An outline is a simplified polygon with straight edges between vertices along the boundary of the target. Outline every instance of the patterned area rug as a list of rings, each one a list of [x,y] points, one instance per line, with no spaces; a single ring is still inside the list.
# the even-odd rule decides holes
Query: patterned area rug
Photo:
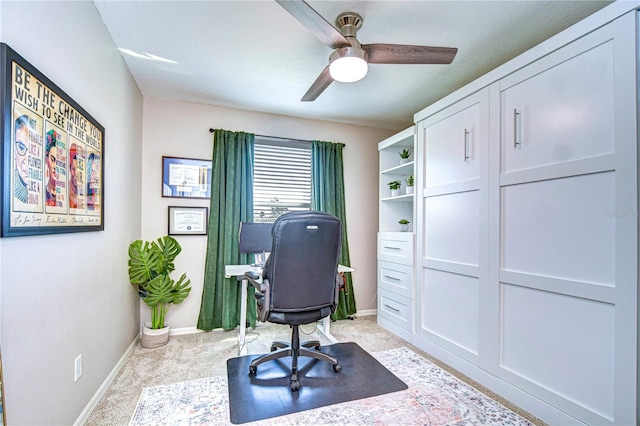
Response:
[[[256,422],[251,425],[313,424],[368,425],[394,424],[449,425],[532,425],[528,421],[405,347],[371,354],[381,363],[409,386],[407,390],[389,394],[338,404]],[[172,425],[176,426],[197,425],[230,425],[226,376],[218,376],[144,389],[130,422],[130,426]]]

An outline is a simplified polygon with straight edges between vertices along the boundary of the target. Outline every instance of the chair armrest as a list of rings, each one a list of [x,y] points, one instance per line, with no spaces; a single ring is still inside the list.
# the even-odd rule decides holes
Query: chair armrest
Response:
[[[268,280],[262,280],[260,276],[256,272],[248,271],[244,273],[244,278],[248,280],[255,288],[258,292],[263,293],[267,290],[268,286]]]

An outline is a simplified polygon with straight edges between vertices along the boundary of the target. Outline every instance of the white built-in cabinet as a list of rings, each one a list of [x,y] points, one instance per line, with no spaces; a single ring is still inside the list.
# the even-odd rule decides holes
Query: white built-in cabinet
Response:
[[[614,4],[424,110],[416,114],[414,240],[398,242],[392,223],[400,209],[386,205],[389,197],[383,190],[389,164],[383,162],[383,149],[394,149],[388,141],[381,143],[380,228],[378,247],[378,322],[550,424],[635,425],[638,421],[638,162],[637,13],[631,4]]]
[[[380,174],[379,179],[380,210],[379,215],[379,230],[377,244],[377,307],[378,323],[405,338],[410,338],[413,327],[414,293],[414,262],[415,256],[413,231],[415,222],[414,206],[415,168],[415,127],[411,127],[379,143]],[[399,181],[401,186],[397,194],[392,194],[388,184],[394,181]],[[402,160],[399,153],[407,149],[412,153],[408,159]],[[405,219],[409,221],[406,232],[401,230],[400,219]],[[413,176],[414,185],[409,186],[407,182]]]

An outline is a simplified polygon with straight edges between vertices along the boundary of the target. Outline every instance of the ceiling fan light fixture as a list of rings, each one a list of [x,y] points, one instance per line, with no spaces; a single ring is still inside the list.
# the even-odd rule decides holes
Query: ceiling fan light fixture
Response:
[[[366,52],[362,49],[358,47],[345,47],[336,50],[330,57],[330,65],[329,69],[331,77],[335,80],[341,82],[354,82],[360,80],[366,76],[368,69],[368,65],[366,59]]]

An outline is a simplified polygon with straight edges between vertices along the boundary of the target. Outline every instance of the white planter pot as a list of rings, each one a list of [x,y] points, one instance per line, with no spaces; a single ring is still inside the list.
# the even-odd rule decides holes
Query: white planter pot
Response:
[[[401,164],[405,164],[411,161],[411,159],[409,158],[401,158],[400,163]]]
[[[409,229],[409,225],[407,224],[400,224],[400,231],[403,232],[407,232]]]
[[[395,189],[397,190],[391,190],[391,197],[394,197],[399,195],[399,189]]]
[[[413,194],[414,192],[414,187],[412,186],[408,186],[404,189],[406,190],[406,194]]]
[[[170,325],[167,323],[165,323],[165,327],[161,329],[151,329],[151,323],[147,321],[144,325],[142,329],[142,336],[141,343],[142,347],[147,348],[155,348],[163,346],[168,343],[169,337]]]

